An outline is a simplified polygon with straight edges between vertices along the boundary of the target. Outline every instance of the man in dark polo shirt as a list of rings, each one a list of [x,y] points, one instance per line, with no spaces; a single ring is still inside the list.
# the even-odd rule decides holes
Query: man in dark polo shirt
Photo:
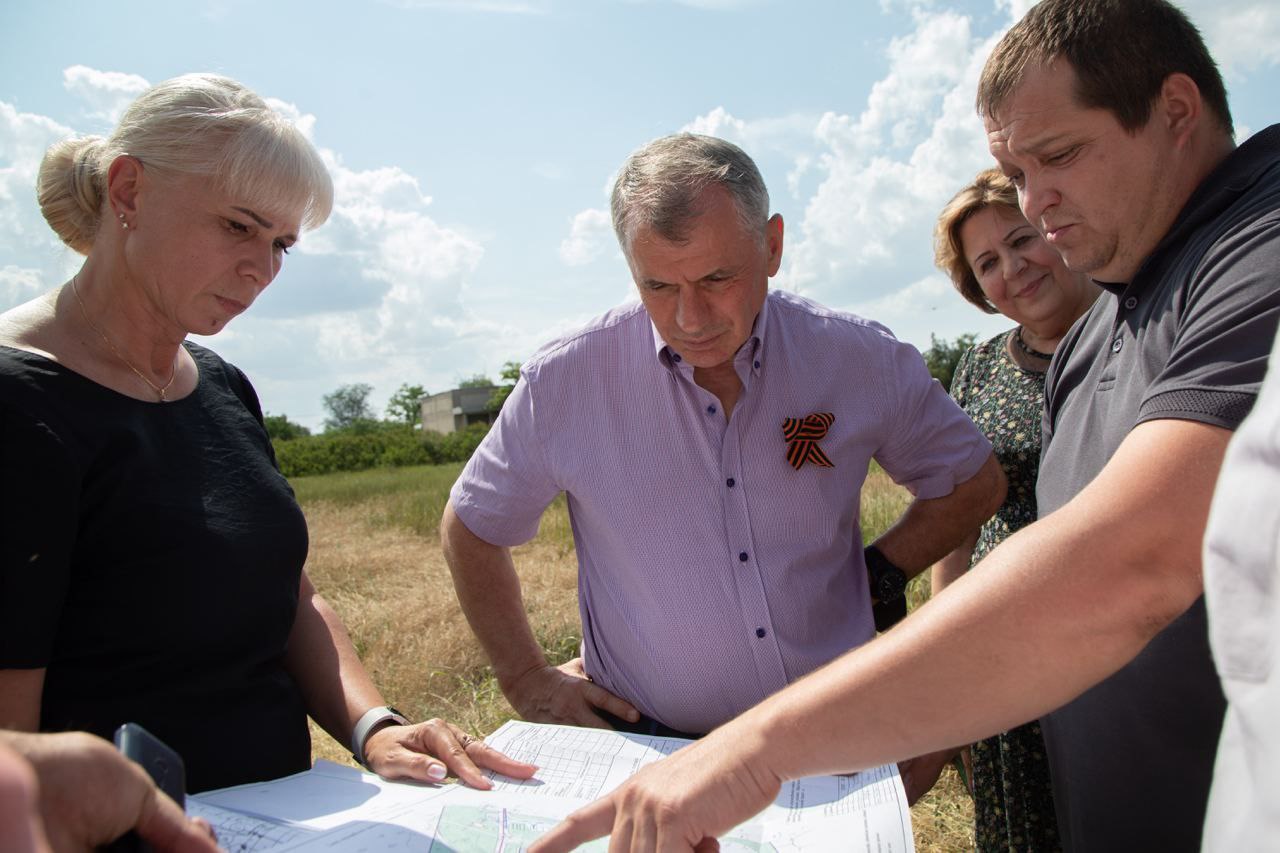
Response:
[[[1267,128],[1236,148],[1222,80],[1198,33],[1181,12],[1162,0],[1043,0],[998,43],[983,72],[978,98],[993,156],[1019,187],[1022,210],[1073,269],[1090,273],[1106,290],[1058,348],[1047,382],[1044,451],[1037,494],[1042,518],[1006,540],[975,569],[893,630],[774,696],[575,815],[533,849],[553,852],[609,831],[636,849],[686,849],[731,827],[770,802],[781,781],[802,775],[853,770],[968,742],[1044,714],[1064,848],[1077,851],[1197,850],[1225,702],[1208,653],[1200,552],[1212,493],[1228,439],[1255,402],[1280,314],[1280,125]]]
[[[1185,519],[1189,535],[1150,544],[1147,560],[1172,561],[1199,580],[1198,547],[1214,477],[1226,442],[1251,408],[1263,376],[1280,300],[1280,127],[1271,127],[1234,149],[1230,113],[1218,71],[1189,21],[1162,0],[1049,0],[1034,9],[995,49],[983,72],[978,96],[994,157],[1018,185],[1022,210],[1075,270],[1088,271],[1105,292],[1062,342],[1047,377],[1043,447],[1037,498],[1042,519],[1078,497],[1102,505],[1111,495],[1084,491],[1113,461],[1158,512]],[[1157,634],[1137,658],[1109,678],[1042,720],[1064,843],[1069,850],[1197,848],[1225,703],[1209,651],[1204,600],[1199,596],[1188,610]],[[1111,579],[1130,567],[1108,559],[1105,571],[1087,573],[1100,601],[1113,594]],[[1140,540],[1156,531],[1136,516],[1098,534]],[[1155,491],[1166,475],[1172,473],[1172,491]]]

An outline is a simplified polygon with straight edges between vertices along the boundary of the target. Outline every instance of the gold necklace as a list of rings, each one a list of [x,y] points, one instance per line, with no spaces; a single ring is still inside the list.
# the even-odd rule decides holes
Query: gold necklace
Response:
[[[72,279],[72,289],[86,323],[99,335],[113,354],[158,395],[160,402],[167,402],[166,393],[176,379],[177,353],[171,369],[171,376],[164,386],[158,386],[132,364],[111,341],[103,331],[93,322],[79,293],[77,283],[78,274]]]

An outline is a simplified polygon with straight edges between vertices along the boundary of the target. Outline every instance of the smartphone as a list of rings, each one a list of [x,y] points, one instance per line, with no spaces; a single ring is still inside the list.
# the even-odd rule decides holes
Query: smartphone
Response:
[[[114,732],[114,743],[121,753],[144,768],[159,788],[181,807],[185,807],[185,770],[181,755],[137,723],[125,723]],[[104,848],[111,853],[151,853],[152,847],[131,831]]]

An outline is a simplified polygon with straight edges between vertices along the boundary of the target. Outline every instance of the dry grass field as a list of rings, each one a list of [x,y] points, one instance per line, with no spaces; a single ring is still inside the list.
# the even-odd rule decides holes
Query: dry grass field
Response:
[[[388,700],[414,719],[444,717],[475,733],[487,733],[514,715],[499,689],[458,607],[436,529],[449,489],[460,465],[366,471],[294,480],[294,484],[309,522],[312,545],[307,569],[316,585],[344,619],[362,657]],[[576,600],[576,566],[565,505],[561,498],[545,514],[538,537],[514,551],[533,630],[556,663],[574,656],[580,639]],[[937,788],[912,809],[917,849],[925,852],[971,849],[972,804],[957,776],[948,768]],[[863,497],[864,528],[875,535],[898,516],[908,497],[882,473],[874,472]],[[350,761],[349,751],[313,725],[314,755],[336,761]],[[914,604],[927,597],[927,587],[916,581],[910,592]]]

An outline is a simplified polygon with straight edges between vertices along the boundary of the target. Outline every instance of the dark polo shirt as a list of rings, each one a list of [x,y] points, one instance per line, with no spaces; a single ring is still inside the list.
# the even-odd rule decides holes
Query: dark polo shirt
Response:
[[[1246,140],[1194,193],[1170,231],[1129,284],[1110,285],[1059,346],[1047,378],[1043,450],[1037,494],[1041,517],[1064,505],[1094,479],[1135,425],[1155,419],[1183,419],[1235,429],[1251,408],[1266,370],[1268,353],[1280,319],[1280,124]],[[1043,720],[1064,847],[1075,851],[1197,850],[1225,703],[1210,656],[1203,598],[1159,634],[1130,665]],[[1171,504],[1181,499],[1176,492],[1160,497]],[[1110,594],[1104,582],[1096,591],[1101,600]]]

